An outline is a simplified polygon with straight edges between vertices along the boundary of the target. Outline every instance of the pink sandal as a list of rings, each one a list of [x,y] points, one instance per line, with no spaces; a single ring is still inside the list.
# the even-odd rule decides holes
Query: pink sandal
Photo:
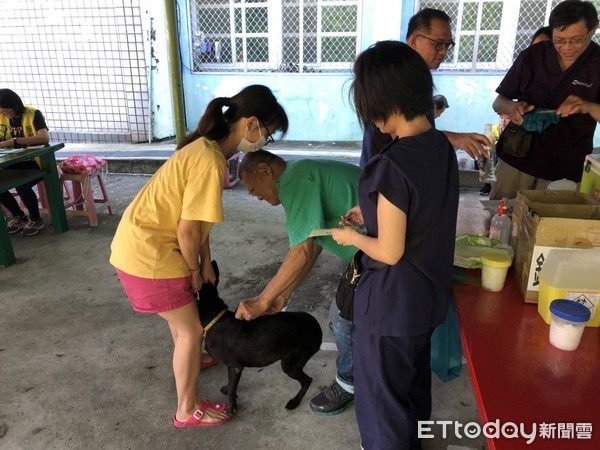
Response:
[[[211,367],[219,363],[216,359],[213,358],[211,361],[205,362],[204,363],[201,359],[201,363],[200,366],[201,370],[204,369]],[[211,356],[206,352],[204,350],[202,353],[202,356],[207,355]]]
[[[215,421],[207,422],[202,420],[206,410],[210,409],[217,412],[224,412],[228,410],[229,405],[225,403],[215,402],[201,401],[199,409],[194,412],[191,417],[184,422],[178,421],[174,415],[173,418],[173,423],[176,428],[199,427],[207,427],[221,425],[231,420],[229,416]]]

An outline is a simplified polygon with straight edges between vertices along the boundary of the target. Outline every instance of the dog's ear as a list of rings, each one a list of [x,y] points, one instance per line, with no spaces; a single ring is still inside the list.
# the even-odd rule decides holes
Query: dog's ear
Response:
[[[215,287],[218,287],[219,279],[219,275],[220,275],[218,266],[216,261],[214,260],[212,260],[212,264],[213,270],[215,274],[216,278]]]

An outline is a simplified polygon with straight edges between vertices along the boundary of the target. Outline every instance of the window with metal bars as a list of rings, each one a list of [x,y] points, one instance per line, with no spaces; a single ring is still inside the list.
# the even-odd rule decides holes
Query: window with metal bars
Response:
[[[192,72],[348,72],[360,47],[360,11],[362,0],[284,0],[280,1],[264,0],[190,0],[189,6],[191,38]]]
[[[449,15],[456,45],[447,55],[439,70],[467,72],[495,72],[508,70],[519,53],[529,45],[533,34],[541,27],[548,24],[548,19],[551,11],[561,0],[439,0],[435,1],[423,0],[415,0],[415,11],[425,8],[440,9]],[[597,10],[600,10],[600,0],[591,0]],[[599,42],[599,34],[596,33],[594,40]]]

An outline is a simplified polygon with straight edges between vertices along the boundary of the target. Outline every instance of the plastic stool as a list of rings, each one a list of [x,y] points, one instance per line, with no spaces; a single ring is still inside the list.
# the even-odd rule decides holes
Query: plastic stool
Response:
[[[229,157],[227,161],[227,174],[226,172],[225,177],[224,188],[230,188],[236,185],[239,180],[239,165],[242,152],[238,152]]]
[[[97,209],[106,206],[110,215],[112,212],[110,201],[104,183],[103,176],[105,172],[104,169],[108,163],[104,160],[93,173],[74,174],[61,172],[60,176],[61,182],[71,181],[71,192],[65,183],[66,197],[65,207],[67,210],[67,215],[82,216],[87,216],[90,226],[94,227],[98,225],[97,214]],[[94,192],[92,188],[92,181],[95,177],[97,181],[102,195],[102,198],[94,198]]]

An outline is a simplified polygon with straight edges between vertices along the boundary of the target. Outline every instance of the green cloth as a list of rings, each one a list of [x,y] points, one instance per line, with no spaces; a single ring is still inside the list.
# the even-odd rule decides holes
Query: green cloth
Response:
[[[307,239],[312,230],[319,228],[331,228],[339,226],[340,218],[350,209],[358,204],[358,180],[360,173],[360,168],[352,164],[331,160],[325,160],[302,159],[287,162],[285,171],[281,174],[276,184],[279,190],[279,198],[286,214],[286,226],[291,247],[299,244]],[[330,235],[314,238],[317,245],[337,256],[348,264],[357,250],[355,246],[339,246]]]

